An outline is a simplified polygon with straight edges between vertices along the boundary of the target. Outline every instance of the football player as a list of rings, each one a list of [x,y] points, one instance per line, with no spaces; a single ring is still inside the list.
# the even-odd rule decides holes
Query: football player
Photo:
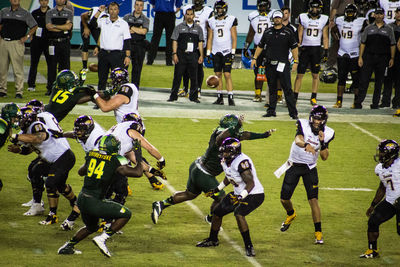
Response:
[[[379,256],[377,245],[377,241],[379,236],[379,226],[396,215],[397,223],[397,232],[400,236],[400,159],[398,158],[399,152],[399,144],[393,140],[384,140],[379,143],[376,152],[375,159],[378,163],[375,169],[375,174],[380,178],[380,183],[373,200],[370,206],[367,210],[366,214],[369,218],[368,223],[368,229],[367,233],[368,239],[368,248],[364,254],[360,255],[360,258],[375,258]]]
[[[218,235],[222,222],[223,217],[228,214],[234,212],[240,233],[243,239],[247,256],[251,257],[255,257],[255,251],[250,236],[249,227],[245,217],[261,205],[264,200],[264,189],[257,176],[254,164],[248,156],[241,152],[241,144],[238,139],[229,137],[224,140],[219,149],[221,159],[221,164],[225,173],[225,178],[218,186],[207,193],[207,196],[212,196],[219,193],[223,189],[231,183],[234,187],[234,191],[228,193],[214,209],[209,237],[202,241],[196,244],[197,247],[219,246]]]
[[[245,54],[246,52],[249,58],[247,50],[254,39],[254,47],[257,47],[263,35],[264,30],[272,26],[271,14],[272,12],[270,9],[271,5],[270,0],[257,0],[257,10],[252,12],[248,15],[248,19],[250,23],[249,28],[244,46]],[[261,94],[264,81],[257,80],[257,77],[259,66],[263,66],[263,60],[265,57],[264,55],[260,55],[257,61],[256,66],[254,69],[255,78],[254,80],[255,90],[255,94],[253,102],[261,102],[262,100]]]
[[[14,144],[21,142],[25,144],[20,150],[11,152],[26,155],[34,151],[38,151],[39,155],[42,160],[42,165],[34,172],[38,177],[47,176],[45,183],[50,211],[45,220],[38,222],[42,225],[50,225],[58,222],[57,212],[59,193],[61,193],[70,203],[72,210],[67,219],[70,223],[71,228],[75,221],[79,216],[79,210],[76,205],[76,197],[70,185],[66,184],[69,172],[73,167],[75,163],[75,155],[71,150],[69,144],[64,140],[55,138],[45,124],[37,119],[37,113],[29,107],[25,107],[21,108],[22,115],[19,123],[22,133],[20,134],[13,134],[10,141]]]
[[[220,119],[219,126],[215,129],[210,137],[209,145],[205,153],[194,161],[189,168],[189,175],[187,183],[187,187],[185,191],[180,191],[176,192],[171,196],[165,200],[153,202],[151,217],[154,224],[158,222],[159,217],[164,209],[170,206],[183,202],[197,198],[202,192],[206,193],[218,186],[217,176],[223,172],[219,156],[219,147],[224,140],[229,137],[233,137],[242,140],[251,140],[265,138],[269,137],[275,130],[274,128],[263,133],[257,133],[245,131],[242,131],[242,127],[244,118],[242,115],[240,118],[233,114],[227,114]],[[212,196],[213,200],[210,210],[212,214],[215,207],[226,194],[222,191],[218,194]],[[206,215],[206,221],[211,222],[211,215]]]
[[[358,62],[360,42],[360,34],[366,19],[362,17],[358,18],[357,15],[357,6],[353,4],[350,4],[345,7],[344,16],[336,17],[335,25],[332,29],[340,39],[339,40],[339,47],[337,60],[338,70],[337,99],[336,103],[332,108],[342,108],[343,94],[345,89],[348,73],[350,73],[352,78],[353,83],[355,86],[354,93],[357,95],[359,79],[359,69]]]
[[[299,25],[298,29],[299,41],[299,64],[297,70],[297,75],[295,81],[294,91],[295,99],[297,100],[299,92],[301,88],[302,80],[308,66],[310,65],[312,76],[312,92],[310,100],[310,104],[313,106],[317,104],[317,94],[319,83],[319,76],[321,57],[324,63],[327,61],[329,42],[328,28],[329,21],[329,17],[323,14],[321,14],[323,6],[322,0],[311,0],[309,3],[309,8],[308,13],[303,13],[299,15]],[[321,44],[322,39],[324,51],[322,57],[320,52]]]
[[[111,134],[115,136],[121,143],[121,149],[118,153],[128,158],[131,162],[136,163],[132,149],[132,139],[137,139],[141,142],[141,146],[152,156],[157,160],[157,169],[153,168],[144,158],[142,163],[144,172],[154,190],[160,190],[165,186],[155,177],[161,177],[162,179],[166,179],[165,174],[160,170],[165,167],[165,160],[157,148],[152,145],[144,136],[145,130],[143,125],[142,120],[138,114],[134,113],[127,113],[123,118],[122,122],[117,124],[110,129],[106,134]]]
[[[0,149],[5,144],[12,133],[12,129],[15,128],[15,129],[19,127],[18,122],[19,124],[19,116],[21,116],[21,113],[19,108],[18,105],[17,105],[13,103],[9,103],[11,104],[7,104],[1,109],[0,120]],[[3,186],[2,180],[0,178],[0,192]]]
[[[379,6],[384,9],[385,15],[384,20],[386,24],[389,24],[395,22],[395,15],[396,9],[400,7],[400,1],[398,0],[379,0]]]
[[[222,0],[217,0],[214,5],[214,16],[208,20],[209,27],[208,31],[207,50],[206,55],[208,58],[212,52],[215,75],[219,77],[219,83],[217,90],[218,98],[213,104],[223,105],[224,103],[222,91],[223,88],[222,77],[223,72],[226,84],[226,89],[228,92],[228,102],[231,107],[235,105],[233,98],[233,85],[231,75],[232,64],[234,60],[237,43],[237,27],[238,23],[236,18],[231,15],[227,15],[228,5],[226,1]]]
[[[319,155],[323,161],[328,160],[329,152],[328,146],[334,138],[334,130],[326,125],[328,117],[328,113],[326,107],[319,105],[315,105],[312,109],[309,116],[309,120],[301,119],[297,120],[297,130],[295,138],[292,144],[289,158],[287,164],[288,168],[285,175],[281,190],[281,202],[287,213],[287,217],[279,229],[283,232],[289,229],[291,224],[297,215],[293,207],[291,199],[299,180],[302,176],[308,199],[311,209],[315,230],[315,244],[323,244],[323,240],[321,224],[321,217],[320,208],[318,202],[318,174],[316,166]]]
[[[134,177],[142,177],[141,152],[140,141],[134,140],[132,145],[135,156],[138,163],[134,168],[129,165],[129,161],[124,157],[118,154],[121,144],[113,135],[106,135],[101,138],[99,142],[99,149],[90,151],[85,158],[85,163],[79,170],[79,175],[84,176],[84,184],[77,202],[82,214],[82,219],[85,224],[69,241],[59,248],[58,254],[81,254],[81,252],[73,247],[82,240],[99,229],[99,218],[107,218],[114,219],[110,228],[101,234],[93,238],[93,242],[106,257],[112,257],[106,245],[106,240],[121,229],[125,225],[127,224],[131,217],[131,212],[127,207],[115,202],[105,200],[105,195],[109,187],[117,177],[125,176]]]

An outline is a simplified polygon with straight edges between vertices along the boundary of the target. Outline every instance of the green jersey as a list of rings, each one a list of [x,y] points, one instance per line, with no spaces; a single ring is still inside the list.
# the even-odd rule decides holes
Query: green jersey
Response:
[[[5,144],[10,134],[10,128],[11,128],[9,124],[4,119],[0,118],[0,148]]]
[[[117,168],[122,165],[125,165],[129,163],[125,157],[116,154],[114,155],[101,154],[98,150],[92,150],[87,153],[85,160],[86,160],[87,172],[84,181],[82,192],[90,195],[99,199],[103,199],[109,187],[112,183],[115,177],[119,177],[115,173]]]
[[[64,90],[60,89],[56,91],[54,91],[50,97],[50,101],[45,107],[45,111],[52,113],[57,120],[59,122],[66,117],[71,110],[72,110],[82,97],[87,96],[86,89],[85,87],[76,87],[69,90]]]

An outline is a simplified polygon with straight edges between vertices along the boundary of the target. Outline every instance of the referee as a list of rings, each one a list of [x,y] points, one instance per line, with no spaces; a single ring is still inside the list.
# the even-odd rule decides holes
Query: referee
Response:
[[[185,12],[185,21],[178,25],[174,30],[171,38],[173,41],[172,45],[173,53],[173,60],[175,64],[174,77],[170,96],[168,100],[170,102],[176,101],[178,98],[178,92],[182,77],[186,70],[188,71],[191,85],[190,88],[189,100],[194,102],[199,103],[197,91],[197,70],[198,64],[202,64],[203,60],[203,43],[204,39],[202,29],[198,24],[194,23],[194,8],[188,8]]]
[[[279,80],[284,93],[290,117],[297,120],[297,111],[294,97],[291,85],[291,79],[289,57],[289,52],[291,49],[294,60],[292,71],[296,71],[298,63],[298,51],[296,37],[293,31],[282,24],[283,13],[279,10],[275,10],[272,15],[272,18],[274,26],[266,29],[259,43],[251,62],[251,68],[253,68],[256,64],[257,59],[264,49],[266,49],[266,73],[269,89],[269,101],[270,105],[266,114],[262,117],[276,117],[277,91],[277,81]]]
[[[396,44],[393,29],[384,22],[384,9],[377,7],[374,12],[375,14],[375,22],[367,26],[361,36],[360,54],[358,63],[361,68],[359,91],[358,95],[355,96],[355,100],[352,108],[358,109],[362,109],[362,103],[366,96],[372,72],[375,72],[375,85],[371,107],[371,109],[378,109],[379,105],[381,90],[384,79],[384,74],[388,67],[391,68],[394,63]]]
[[[130,63],[130,40],[131,36],[129,31],[129,27],[128,23],[118,16],[119,12],[119,4],[115,2],[111,2],[108,7],[109,17],[106,17],[98,19],[100,14],[105,11],[105,5],[100,6],[95,16],[91,19],[90,24],[93,28],[100,28],[101,30],[100,37],[98,41],[98,45],[94,50],[94,56],[98,55],[98,90],[105,90],[109,71],[110,69],[114,69],[118,67],[127,67]]]
[[[133,84],[139,89],[141,75],[146,49],[146,42],[145,40],[149,27],[150,20],[143,13],[144,4],[144,0],[136,0],[135,2],[134,13],[125,15],[123,18],[128,24],[130,29],[131,37],[131,48],[132,66],[131,79]]]

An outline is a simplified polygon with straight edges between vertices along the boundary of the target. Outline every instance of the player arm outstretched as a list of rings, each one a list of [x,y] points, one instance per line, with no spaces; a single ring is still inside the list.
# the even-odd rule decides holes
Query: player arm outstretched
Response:
[[[140,141],[141,145],[142,149],[143,148],[159,162],[164,162],[164,167],[165,165],[165,161],[161,154],[156,147],[154,147],[151,143],[147,141],[148,140],[141,135],[141,134],[136,131],[132,129],[130,129],[129,131],[128,129],[128,134],[132,139],[136,139]]]
[[[129,103],[130,99],[126,96],[121,94],[118,94],[114,96],[109,100],[105,100],[99,96],[100,95],[96,93],[94,96],[95,102],[103,112],[107,112],[112,111],[120,107],[121,105]]]
[[[134,139],[133,142],[133,152],[135,155],[136,163],[137,163],[135,167],[133,167],[129,165],[123,165],[118,167],[116,171],[120,174],[125,176],[132,177],[140,177],[143,175],[143,171],[142,158],[141,144],[140,140]]]
[[[385,187],[381,181],[377,190],[374,198],[370,206],[367,210],[366,215],[369,217],[372,213],[376,205],[382,200],[385,195],[386,190]]]

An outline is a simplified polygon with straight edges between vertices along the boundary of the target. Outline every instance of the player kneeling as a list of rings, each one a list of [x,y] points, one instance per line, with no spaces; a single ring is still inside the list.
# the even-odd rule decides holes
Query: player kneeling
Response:
[[[224,198],[216,207],[213,212],[210,234],[208,238],[198,243],[197,247],[219,246],[218,235],[222,222],[222,218],[233,211],[245,245],[246,255],[250,257],[254,257],[255,253],[253,245],[251,241],[249,230],[245,217],[262,204],[264,200],[264,190],[257,176],[254,165],[249,157],[241,152],[241,144],[238,139],[229,137],[224,140],[219,150],[221,154],[221,164],[226,175],[224,180],[214,189],[205,195],[212,196],[216,194],[230,183],[234,184],[234,191],[227,194]]]
[[[112,135],[107,135],[102,137],[99,143],[99,150],[92,150],[85,156],[86,163],[78,170],[81,176],[85,175],[83,188],[79,195],[77,204],[81,212],[81,216],[85,226],[79,230],[71,240],[67,242],[58,250],[58,254],[81,254],[81,251],[75,250],[74,246],[89,235],[97,231],[99,227],[99,218],[112,218],[114,220],[110,228],[101,234],[93,238],[93,242],[106,257],[112,257],[106,245],[106,240],[121,229],[129,220],[131,216],[131,211],[126,207],[118,203],[104,199],[107,191],[107,190],[112,183],[117,173],[124,176],[135,177],[141,177],[143,173],[143,169],[141,164],[142,158],[140,141],[133,140],[133,148],[137,163],[136,167],[132,167],[128,165],[129,161],[124,157],[117,154],[120,148],[120,142]]]

